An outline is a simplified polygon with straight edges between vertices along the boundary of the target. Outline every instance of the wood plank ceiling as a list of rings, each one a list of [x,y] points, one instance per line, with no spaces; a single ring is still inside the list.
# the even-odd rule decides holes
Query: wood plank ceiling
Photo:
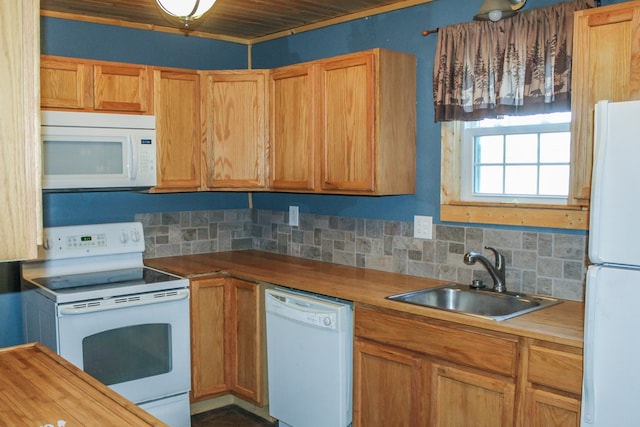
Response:
[[[191,26],[193,35],[251,44],[337,23],[429,2],[434,0],[217,0],[212,9],[204,16]],[[126,26],[145,28],[161,31],[179,32],[179,23],[170,20],[158,7],[155,0],[41,0],[41,15]]]

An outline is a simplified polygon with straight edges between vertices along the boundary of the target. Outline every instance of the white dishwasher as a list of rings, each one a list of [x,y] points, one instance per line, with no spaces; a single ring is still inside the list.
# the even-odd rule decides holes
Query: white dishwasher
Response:
[[[294,291],[277,288],[265,290],[269,408],[270,415],[279,420],[280,427],[348,427],[352,420],[353,307],[350,302]]]

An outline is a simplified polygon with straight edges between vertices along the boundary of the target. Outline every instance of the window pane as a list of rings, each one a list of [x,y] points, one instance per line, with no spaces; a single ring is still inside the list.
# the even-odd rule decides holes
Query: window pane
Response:
[[[541,195],[556,196],[568,196],[569,187],[569,175],[570,169],[568,165],[549,165],[549,166],[540,166],[540,187],[539,191]]]
[[[538,134],[515,134],[506,136],[506,163],[537,163],[538,155]]]
[[[489,136],[480,136],[475,139],[475,162],[484,164],[491,163],[503,163],[503,135],[491,135]]]
[[[540,163],[569,163],[570,159],[570,132],[557,132],[553,133],[544,133],[540,135]]]
[[[503,194],[503,168],[500,166],[479,166],[477,169],[477,178],[475,181],[476,185],[475,192],[477,193],[492,194]]]
[[[505,169],[505,193],[510,194],[537,195],[537,166],[507,166]]]

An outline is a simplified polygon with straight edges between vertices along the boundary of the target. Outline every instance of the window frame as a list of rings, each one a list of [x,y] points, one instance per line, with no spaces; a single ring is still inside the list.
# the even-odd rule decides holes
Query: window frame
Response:
[[[570,121],[549,123],[508,125],[500,126],[469,126],[469,122],[464,122],[463,141],[461,155],[462,159],[461,180],[461,200],[474,202],[505,203],[507,199],[516,197],[519,203],[524,203],[558,205],[566,205],[569,196],[559,196],[521,195],[475,195],[473,190],[474,178],[474,138],[480,136],[532,134],[540,135],[547,133],[565,133],[570,134]],[[543,164],[537,163],[538,168]]]
[[[568,204],[553,204],[513,203],[462,201],[461,196],[461,174],[463,166],[462,152],[463,144],[464,122],[459,121],[441,122],[441,199],[440,220],[446,222],[455,222],[536,227],[581,230],[588,230],[588,206]],[[570,166],[572,170],[570,188],[576,185],[573,170],[581,167],[572,160]],[[569,200],[573,200],[570,195]]]

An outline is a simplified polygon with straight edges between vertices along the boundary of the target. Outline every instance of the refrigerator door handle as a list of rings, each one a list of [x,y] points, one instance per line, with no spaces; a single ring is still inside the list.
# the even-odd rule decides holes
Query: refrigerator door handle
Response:
[[[599,267],[591,266],[587,272],[587,291],[586,298],[584,342],[583,369],[582,411],[582,423],[595,424],[595,397],[594,374],[594,357],[595,353],[593,344],[595,341],[595,317],[596,305],[595,294],[596,278]]]

